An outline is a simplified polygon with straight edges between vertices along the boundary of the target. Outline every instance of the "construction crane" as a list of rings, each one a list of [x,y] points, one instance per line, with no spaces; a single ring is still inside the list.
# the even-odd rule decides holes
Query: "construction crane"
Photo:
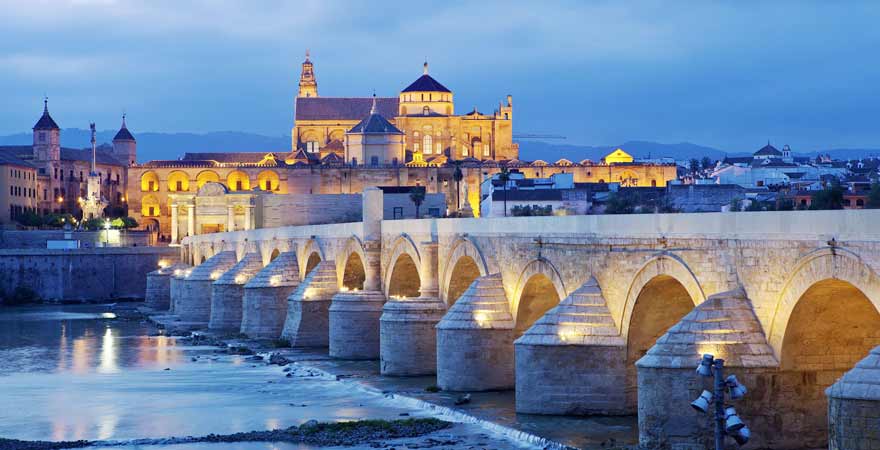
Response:
[[[561,135],[545,134],[535,134],[526,133],[522,134],[514,134],[512,139],[566,139],[566,137]]]

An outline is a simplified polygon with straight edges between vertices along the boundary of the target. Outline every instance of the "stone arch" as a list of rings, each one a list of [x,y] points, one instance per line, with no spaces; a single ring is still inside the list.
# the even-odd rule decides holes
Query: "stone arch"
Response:
[[[326,259],[321,242],[315,238],[311,238],[298,248],[297,258],[300,263],[300,274],[302,280],[308,273],[317,263]],[[317,255],[317,262],[314,262],[313,255]]]
[[[288,251],[288,247],[286,242],[273,239],[272,240],[264,241],[259,244],[259,247],[262,261],[264,266],[268,265],[273,259],[282,253]]]
[[[879,312],[880,310],[880,279],[873,269],[869,266],[854,252],[845,249],[825,247],[812,252],[801,258],[791,271],[780,292],[768,334],[768,340],[777,356],[781,356],[782,345],[792,315],[798,302],[809,289],[818,283],[827,280],[838,280],[848,283],[863,293]]]
[[[484,256],[477,246],[469,238],[460,238],[452,245],[452,249],[447,258],[440,288],[440,298],[450,306],[463,291],[460,285],[465,284],[469,285],[477,276],[485,276],[490,273]],[[452,287],[452,297],[450,302],[450,287]]]
[[[393,269],[401,255],[407,254],[411,259],[418,271],[421,266],[421,260],[418,248],[409,235],[403,234],[396,238],[391,247],[391,251],[384,265],[385,271],[383,283],[383,289],[386,295],[388,295],[388,288],[391,281]],[[417,274],[421,277],[421,272]]]
[[[544,258],[539,258],[528,263],[519,276],[514,293],[512,297],[511,312],[516,323],[515,334],[520,335],[548,310],[567,296],[567,291],[558,270],[550,261]]]
[[[338,284],[342,290],[363,290],[366,277],[366,266],[367,262],[365,253],[361,242],[357,236],[351,236],[347,241],[341,252],[337,257],[337,270]]]
[[[280,189],[280,178],[278,174],[273,170],[262,170],[257,176],[257,182],[260,189],[266,191],[276,191]]]
[[[160,208],[161,210],[159,199],[153,194],[147,194],[142,198],[141,203],[141,213],[143,217],[159,217],[161,213]]]
[[[694,273],[679,256],[669,253],[661,253],[648,260],[639,270],[631,282],[627,294],[623,314],[618,326],[622,336],[627,336],[629,332],[629,325],[636,302],[640,294],[648,283],[658,276],[667,276],[672,278],[683,286],[696,306],[706,300],[706,296]]]
[[[155,192],[159,191],[159,184],[160,184],[158,175],[153,171],[147,171],[142,174],[140,182],[141,182],[141,191],[146,192]]]
[[[228,174],[226,178],[227,184],[227,188],[231,191],[243,191],[250,190],[250,180],[248,175],[244,172],[240,170],[233,170]]]
[[[185,192],[189,191],[189,177],[187,173],[183,171],[179,170],[175,170],[169,173],[167,183],[167,187],[169,192]]]
[[[218,173],[212,170],[203,170],[197,174],[196,179],[197,188],[199,189],[209,182],[220,182],[220,177]]]

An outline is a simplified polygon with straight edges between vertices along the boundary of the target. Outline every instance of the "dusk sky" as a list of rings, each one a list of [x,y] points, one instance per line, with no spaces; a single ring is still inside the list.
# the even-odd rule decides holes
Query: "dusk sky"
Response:
[[[305,50],[310,47],[321,96],[393,96],[420,75],[425,56],[434,77],[454,91],[458,114],[474,108],[488,113],[508,94],[513,94],[516,133],[560,134],[571,144],[607,145],[635,139],[670,143],[688,141],[735,152],[755,150],[768,140],[801,151],[846,147],[880,148],[880,2],[775,1],[685,2],[655,1],[533,2],[422,2],[244,1],[0,0],[0,98],[0,134],[28,132],[40,115],[43,94],[48,95],[51,113],[62,128],[86,128],[91,120],[101,129],[117,128],[123,109],[128,113],[131,131],[243,131],[278,136],[291,133],[292,103]]]

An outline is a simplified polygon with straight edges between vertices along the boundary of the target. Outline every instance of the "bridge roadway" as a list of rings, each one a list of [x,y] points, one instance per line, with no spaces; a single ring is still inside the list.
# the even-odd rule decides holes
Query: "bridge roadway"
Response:
[[[466,391],[515,388],[518,412],[546,414],[639,414],[640,441],[646,448],[680,448],[680,444],[711,444],[710,417],[695,413],[688,405],[708,385],[693,372],[703,352],[726,359],[727,368],[751,389],[736,408],[751,425],[754,448],[872,448],[879,443],[880,415],[851,404],[865,402],[880,412],[880,370],[858,372],[830,398],[835,415],[829,426],[827,388],[858,363],[873,364],[869,352],[880,345],[880,211],[864,210],[621,215],[471,219],[382,220],[382,195],[371,188],[364,193],[364,222],[264,229],[185,237],[179,254],[184,264],[151,277],[170,286],[171,310],[183,320],[214,328],[235,328],[256,338],[287,338],[293,345],[328,346],[331,356],[352,359],[380,359],[383,374],[404,376],[435,373],[442,389]]]

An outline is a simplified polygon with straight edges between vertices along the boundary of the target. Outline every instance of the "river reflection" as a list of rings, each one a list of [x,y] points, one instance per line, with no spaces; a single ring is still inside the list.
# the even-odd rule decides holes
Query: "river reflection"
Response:
[[[150,325],[134,321],[117,320],[109,305],[73,305],[69,306],[9,308],[0,309],[0,374],[15,372],[68,372],[76,374],[99,373],[116,373],[125,367],[144,367],[173,365],[180,362],[182,355],[173,338],[162,336],[148,336],[156,331]]]

